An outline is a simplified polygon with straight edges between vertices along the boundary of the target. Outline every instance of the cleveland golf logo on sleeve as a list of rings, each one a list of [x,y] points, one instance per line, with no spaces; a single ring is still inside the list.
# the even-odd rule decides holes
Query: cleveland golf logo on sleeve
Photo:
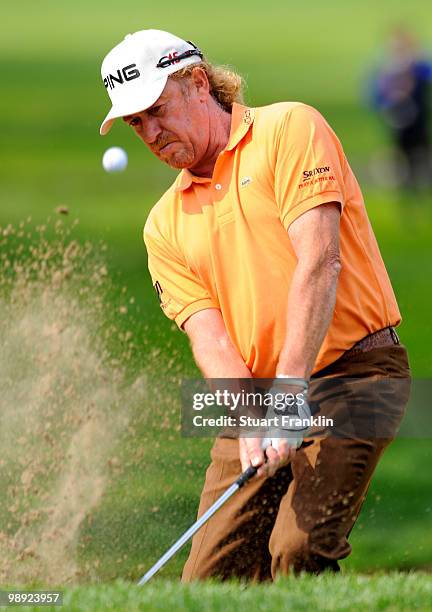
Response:
[[[160,304],[161,302],[162,304],[162,300],[161,296],[163,292],[162,288],[159,282],[160,281],[156,281],[153,286],[157,294],[157,296]]]
[[[158,297],[159,304],[161,308],[169,317],[175,307],[175,303],[172,298],[162,287],[159,281],[156,281],[153,285]]]

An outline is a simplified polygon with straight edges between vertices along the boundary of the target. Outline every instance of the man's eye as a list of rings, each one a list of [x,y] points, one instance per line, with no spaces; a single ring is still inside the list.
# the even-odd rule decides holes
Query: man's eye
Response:
[[[133,117],[129,123],[130,126],[135,127],[139,125],[141,121],[139,117]]]
[[[152,107],[149,111],[150,114],[155,115],[161,114],[161,110],[163,109],[163,105],[157,105],[159,106]]]

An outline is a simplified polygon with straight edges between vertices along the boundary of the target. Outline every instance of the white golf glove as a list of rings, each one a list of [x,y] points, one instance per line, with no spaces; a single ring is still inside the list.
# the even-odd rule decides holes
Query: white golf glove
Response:
[[[305,379],[283,375],[279,375],[274,380],[271,388],[267,393],[273,397],[272,405],[267,408],[266,419],[277,419],[278,427],[270,427],[268,432],[261,445],[263,449],[271,445],[277,450],[280,439],[286,440],[289,446],[297,449],[300,447],[310,428],[311,417],[311,413],[307,398],[308,388],[309,384]]]

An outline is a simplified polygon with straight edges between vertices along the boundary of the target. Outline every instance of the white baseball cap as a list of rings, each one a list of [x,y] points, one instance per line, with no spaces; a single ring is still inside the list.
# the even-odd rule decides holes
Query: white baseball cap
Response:
[[[127,35],[124,40],[112,49],[104,58],[101,69],[102,78],[111,100],[113,106],[100,127],[100,134],[105,135],[110,129],[115,119],[121,117],[145,110],[154,104],[163,91],[169,75],[191,64],[201,62],[203,55],[200,50],[192,43],[165,31],[151,29],[140,31]]]

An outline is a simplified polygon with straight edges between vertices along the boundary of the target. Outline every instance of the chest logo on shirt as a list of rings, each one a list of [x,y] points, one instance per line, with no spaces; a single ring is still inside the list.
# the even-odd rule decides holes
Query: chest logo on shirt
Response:
[[[250,125],[252,121],[252,118],[251,109],[246,109],[243,116],[243,120],[246,125]]]
[[[241,187],[245,187],[251,183],[252,183],[253,180],[252,177],[248,176],[244,176],[240,181],[240,185]]]

